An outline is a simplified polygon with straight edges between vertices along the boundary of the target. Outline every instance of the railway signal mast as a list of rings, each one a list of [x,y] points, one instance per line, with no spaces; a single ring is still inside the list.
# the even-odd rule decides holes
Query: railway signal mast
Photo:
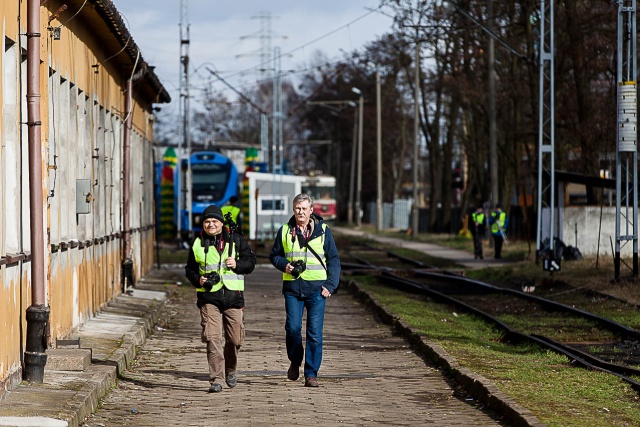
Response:
[[[539,29],[539,68],[539,124],[538,135],[539,139],[538,150],[538,198],[537,202],[538,210],[537,221],[536,254],[537,260],[545,250],[547,255],[543,261],[543,269],[550,271],[559,271],[559,265],[555,257],[554,243],[555,231],[554,226],[556,221],[555,206],[555,162],[554,158],[555,132],[555,107],[554,98],[555,94],[554,63],[554,0],[542,0],[540,4]],[[549,238],[549,245],[547,249],[542,246],[545,238]],[[548,220],[543,226],[543,215],[548,212]],[[548,224],[548,228],[543,229]]]
[[[637,53],[636,0],[619,0],[618,5],[617,42],[617,118],[618,122],[616,152],[616,234],[614,268],[616,281],[620,276],[621,250],[629,241],[633,241],[633,276],[637,278],[638,272],[638,185],[637,130]]]
[[[190,233],[192,229],[192,196],[191,189],[192,185],[191,162],[190,114],[189,75],[189,48],[190,42],[188,18],[188,0],[180,0],[180,76],[180,116],[182,120],[183,127],[182,138],[179,143],[177,171],[181,171],[182,163],[181,159],[183,143],[186,148],[187,156],[187,167],[186,180],[182,180],[177,197],[177,236],[179,242],[181,236],[182,208],[183,202],[187,208],[187,229]]]

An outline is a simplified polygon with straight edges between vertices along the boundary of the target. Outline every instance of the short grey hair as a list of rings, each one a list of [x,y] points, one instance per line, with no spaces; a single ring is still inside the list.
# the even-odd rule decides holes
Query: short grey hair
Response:
[[[313,200],[311,196],[305,193],[302,193],[295,196],[292,203],[292,207],[294,207],[300,203],[304,201],[309,201],[309,205],[312,206],[313,204]]]

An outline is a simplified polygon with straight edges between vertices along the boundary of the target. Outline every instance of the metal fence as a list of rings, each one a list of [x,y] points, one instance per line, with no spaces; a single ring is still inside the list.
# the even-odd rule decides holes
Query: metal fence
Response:
[[[382,210],[383,215],[382,222],[383,229],[399,229],[401,230],[408,229],[410,226],[412,199],[397,199],[392,203],[383,203]],[[377,211],[375,203],[367,203],[367,211],[365,214],[365,219],[368,218],[370,224],[377,224]]]

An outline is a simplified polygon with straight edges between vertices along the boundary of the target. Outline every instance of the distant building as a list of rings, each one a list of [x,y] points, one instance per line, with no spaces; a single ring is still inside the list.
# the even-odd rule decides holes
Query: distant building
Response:
[[[0,57],[0,297],[0,395],[21,380],[22,356],[26,338],[25,310],[31,305],[31,232],[41,227],[44,235],[44,294],[49,309],[49,344],[68,336],[109,301],[123,291],[123,264],[128,260],[128,273],[134,281],[153,267],[154,217],[153,200],[154,170],[152,144],[153,138],[153,104],[170,102],[170,96],[140,53],[121,16],[109,0],[65,1],[66,10],[59,2],[49,1],[40,6],[40,61],[39,108],[41,119],[42,184],[37,196],[43,199],[43,224],[30,224],[29,147],[27,120],[27,82],[27,5],[36,0],[0,1],[0,15],[3,19],[2,53]],[[131,122],[130,132],[124,132],[128,118]],[[124,168],[127,157],[130,165],[126,174]],[[131,93],[131,104],[125,101]],[[126,140],[130,149],[125,151]]]

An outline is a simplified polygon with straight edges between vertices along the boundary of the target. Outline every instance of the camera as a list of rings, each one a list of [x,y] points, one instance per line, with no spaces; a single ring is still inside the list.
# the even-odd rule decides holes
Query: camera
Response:
[[[300,274],[306,270],[306,263],[302,260],[297,260],[293,262],[290,263],[293,267],[291,274],[294,278],[298,278]]]
[[[203,285],[203,286],[206,290],[210,290],[215,284],[219,283],[221,279],[220,275],[216,272],[212,272],[204,275],[205,278],[207,279]]]
[[[234,221],[230,212],[224,213],[224,217],[231,233],[235,233],[238,231],[238,227],[235,221]]]

